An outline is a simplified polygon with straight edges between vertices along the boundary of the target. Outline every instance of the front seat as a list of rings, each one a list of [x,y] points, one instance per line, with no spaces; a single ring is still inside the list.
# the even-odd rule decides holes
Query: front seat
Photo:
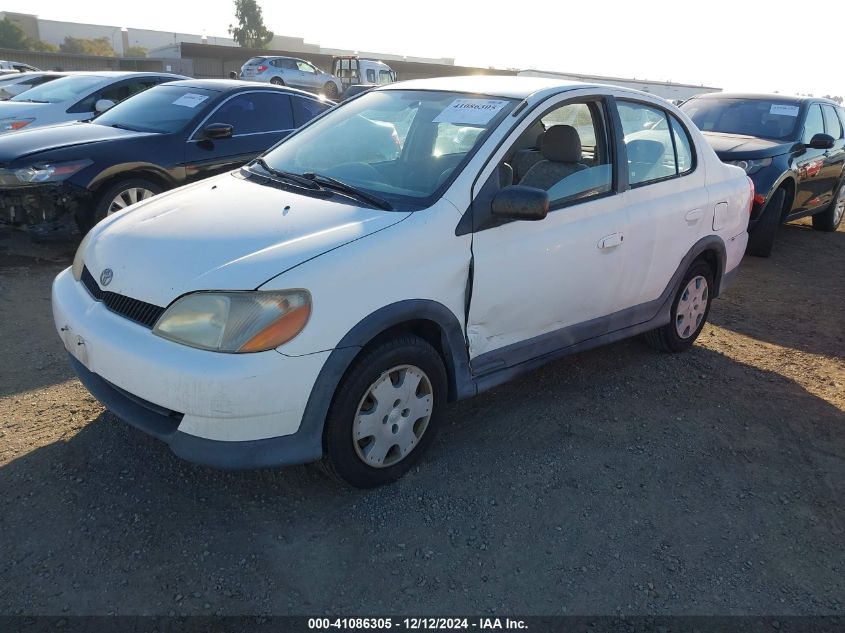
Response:
[[[581,163],[582,151],[580,137],[576,129],[568,125],[556,125],[549,128],[542,137],[540,149],[543,159],[533,165],[521,179],[519,184],[545,190],[549,190],[552,186],[579,171],[587,169],[587,166]]]

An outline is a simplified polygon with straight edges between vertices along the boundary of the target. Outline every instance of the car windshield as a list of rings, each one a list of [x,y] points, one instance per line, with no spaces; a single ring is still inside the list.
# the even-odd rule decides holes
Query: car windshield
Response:
[[[721,132],[777,140],[788,140],[794,138],[801,107],[794,101],[730,98],[691,99],[680,107],[702,131]]]
[[[515,106],[515,100],[436,91],[386,90],[369,92],[332,110],[266,154],[263,161],[272,169],[297,174],[313,173],[332,177],[396,204],[409,204],[417,208],[429,204],[435,193],[447,186],[458,169],[471,155],[487,135]]]
[[[219,93],[211,90],[183,86],[159,85],[138,94],[119,103],[93,120],[96,124],[146,132],[169,133],[180,131],[199,113],[205,110],[209,102]]]
[[[11,101],[58,103],[74,100],[86,95],[92,88],[103,82],[104,77],[91,75],[81,75],[63,77],[31,89],[11,99]]]

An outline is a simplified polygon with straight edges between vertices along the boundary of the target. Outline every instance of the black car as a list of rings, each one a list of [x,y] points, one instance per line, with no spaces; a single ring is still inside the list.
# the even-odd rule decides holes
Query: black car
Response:
[[[834,102],[826,99],[772,95],[712,93],[691,98],[680,107],[703,132],[709,143],[723,161],[742,167],[754,182],[756,193],[749,228],[748,253],[764,257],[770,255],[778,226],[783,222],[811,215],[814,230],[835,231],[841,222],[845,207],[845,112]]]
[[[122,102],[88,122],[76,122],[0,136],[0,221],[25,226],[35,237],[65,236],[77,227],[84,233],[105,216],[159,192],[236,168],[270,148],[295,129],[330,107],[332,103],[309,93],[288,88],[229,80],[186,80],[159,85]]]

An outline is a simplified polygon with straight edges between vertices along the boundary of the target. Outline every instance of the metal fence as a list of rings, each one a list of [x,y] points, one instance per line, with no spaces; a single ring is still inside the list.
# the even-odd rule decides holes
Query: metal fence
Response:
[[[65,53],[35,52],[0,48],[0,59],[25,63],[44,70],[77,71],[134,71],[157,72],[164,71],[193,76],[191,60],[177,59],[107,57]]]

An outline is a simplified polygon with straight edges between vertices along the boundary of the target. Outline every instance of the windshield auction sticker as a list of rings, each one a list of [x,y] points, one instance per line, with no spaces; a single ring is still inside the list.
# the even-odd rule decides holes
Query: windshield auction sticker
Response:
[[[209,98],[208,96],[191,93],[187,93],[171,103],[175,105],[191,108],[194,108]]]
[[[797,106],[774,104],[770,108],[770,114],[775,115],[788,116],[793,117],[797,117],[799,113],[799,107]]]
[[[466,124],[485,125],[509,102],[500,100],[476,99],[456,99],[432,121],[436,123]]]

